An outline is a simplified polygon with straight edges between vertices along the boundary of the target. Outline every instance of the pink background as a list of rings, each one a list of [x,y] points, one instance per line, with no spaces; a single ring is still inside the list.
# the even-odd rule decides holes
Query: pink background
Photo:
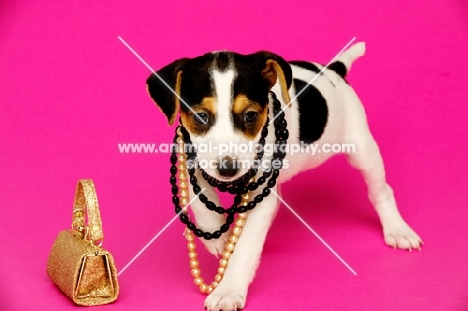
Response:
[[[351,3],[343,1],[234,1],[121,1],[105,4],[94,1],[63,1],[45,2],[3,0],[0,4],[0,143],[1,205],[0,310],[65,310],[75,308],[47,277],[45,270],[48,254],[58,232],[69,227],[76,181],[80,178],[93,178],[96,184],[106,234],[105,247],[113,253],[120,270],[173,216],[168,183],[168,154],[119,154],[117,143],[163,143],[171,141],[173,130],[146,94],[145,80],[149,72],[116,37],[121,36],[154,68],[159,68],[180,57],[197,55],[213,50],[228,49],[243,53],[266,49],[290,59],[305,59],[326,63],[354,36],[367,43],[367,55],[355,63],[349,78],[365,105],[371,129],[380,145],[387,169],[388,179],[395,191],[401,212],[426,243],[422,252],[395,251],[384,245],[378,219],[367,199],[365,185],[358,172],[349,167],[342,157],[334,158],[319,169],[301,174],[283,187],[284,198],[359,274],[354,276],[283,206],[268,236],[261,265],[251,288],[246,310],[293,310],[297,308],[320,310],[468,310],[468,222],[467,161],[468,5],[466,1],[364,1]],[[112,310],[201,310],[204,298],[193,284],[189,272],[182,224],[176,222],[120,277],[121,295],[117,303],[101,308]],[[200,250],[203,270],[207,279],[214,275],[217,261]]]

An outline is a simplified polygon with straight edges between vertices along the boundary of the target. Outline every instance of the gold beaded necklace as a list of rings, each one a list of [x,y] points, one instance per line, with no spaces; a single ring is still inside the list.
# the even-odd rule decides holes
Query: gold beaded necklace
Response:
[[[203,294],[210,294],[218,285],[222,279],[237,242],[241,234],[246,221],[248,211],[254,209],[257,204],[270,194],[270,188],[274,187],[279,174],[279,170],[283,164],[283,160],[286,155],[284,147],[289,136],[287,128],[287,122],[284,118],[285,114],[281,109],[281,105],[274,92],[270,92],[273,101],[274,113],[278,116],[274,123],[276,142],[279,147],[279,153],[274,153],[270,163],[276,163],[277,168],[272,167],[261,174],[256,183],[252,177],[257,174],[257,170],[252,168],[235,184],[231,188],[203,174],[207,174],[202,169],[202,174],[211,186],[216,187],[222,192],[227,191],[232,194],[236,194],[233,206],[227,210],[217,206],[203,195],[194,175],[195,169],[187,166],[187,158],[191,161],[195,158],[196,152],[185,153],[185,142],[190,143],[189,135],[186,129],[181,126],[177,128],[175,140],[179,149],[172,149],[170,161],[172,165],[170,169],[171,175],[170,182],[172,186],[173,202],[175,206],[175,210],[179,215],[181,222],[187,225],[185,236],[188,242],[187,246],[189,254],[191,274],[194,278],[194,282]],[[202,278],[197,254],[194,234],[207,240],[219,238],[223,233],[228,231],[231,224],[235,224],[225,246],[214,281],[209,286]],[[189,202],[189,184],[193,186],[194,191],[209,210],[222,214],[227,213],[226,222],[220,229],[213,232],[204,232],[191,221],[187,211]],[[259,144],[263,147],[268,131],[269,117],[262,130]],[[254,191],[261,185],[265,183],[267,178],[270,178],[264,188],[249,203],[250,191]],[[256,153],[256,159],[261,159],[263,155],[263,149]],[[238,218],[233,218],[237,212]],[[176,172],[178,176],[177,181]]]
[[[192,277],[194,277],[194,284],[199,287],[200,292],[204,294],[210,294],[217,286],[222,279],[228,264],[228,262],[235,248],[235,246],[240,236],[247,217],[247,212],[245,213],[239,213],[234,226],[222,253],[217,272],[212,283],[208,285],[201,276],[201,271],[199,267],[198,255],[196,251],[195,237],[191,231],[187,227],[184,234],[188,243],[187,244],[189,262]],[[189,187],[186,161],[187,157],[184,152],[185,146],[182,134],[179,129],[177,132],[178,136],[177,140],[178,148],[178,152],[177,156],[178,162],[178,173],[179,183],[178,181],[180,202],[183,207],[184,212],[187,212],[189,200],[189,196],[188,185]],[[247,206],[249,199],[249,193],[247,193],[242,196],[241,206]]]

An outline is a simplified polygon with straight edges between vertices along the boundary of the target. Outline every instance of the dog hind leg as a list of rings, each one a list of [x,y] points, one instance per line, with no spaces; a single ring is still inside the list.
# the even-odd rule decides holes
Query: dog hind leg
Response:
[[[363,143],[356,146],[356,152],[347,154],[348,160],[352,166],[360,170],[364,178],[367,185],[369,198],[380,218],[383,229],[384,237],[386,244],[395,248],[408,249],[419,249],[423,242],[416,232],[412,230],[399,213],[392,188],[386,181],[383,161],[377,144],[368,129],[364,136]]]

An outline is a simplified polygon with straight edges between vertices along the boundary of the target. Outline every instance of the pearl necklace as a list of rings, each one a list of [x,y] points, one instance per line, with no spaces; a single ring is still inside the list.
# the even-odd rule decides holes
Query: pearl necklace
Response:
[[[196,249],[195,237],[190,229],[186,228],[184,234],[187,241],[188,256],[190,260],[189,263],[191,270],[191,274],[194,278],[194,284],[199,287],[200,292],[204,294],[210,294],[217,286],[222,279],[229,260],[234,250],[236,244],[240,236],[247,217],[247,212],[239,214],[228,240],[221,255],[222,257],[219,262],[219,267],[213,281],[210,285],[206,284],[201,276],[201,271],[199,267],[198,255]],[[186,172],[187,168],[186,162],[187,156],[183,153],[184,149],[184,142],[180,128],[177,132],[179,136],[176,141],[178,145],[178,152],[177,157],[178,163],[179,191],[180,203],[182,204],[184,213],[187,213],[187,205],[189,201],[188,184],[187,176]],[[249,201],[249,193],[241,195],[242,200],[240,204],[242,206],[247,206]]]
[[[213,282],[210,285],[206,284],[201,276],[201,271],[199,267],[199,262],[197,259],[198,255],[196,251],[195,237],[189,229],[185,228],[185,237],[187,241],[188,256],[190,260],[191,275],[194,277],[194,284],[199,287],[200,292],[204,294],[210,294],[217,286],[222,279],[229,260],[234,250],[236,244],[240,236],[247,217],[247,212],[239,214],[231,233],[221,255],[222,257],[219,261],[219,266]],[[243,203],[244,205],[248,200],[248,194],[247,197]]]
[[[187,243],[189,262],[194,283],[203,294],[210,294],[221,282],[229,261],[246,221],[248,211],[270,194],[270,190],[275,184],[280,170],[271,168],[262,175],[257,183],[252,178],[258,171],[252,169],[243,177],[233,183],[234,187],[228,188],[232,184],[215,181],[202,170],[202,176],[213,186],[223,192],[227,190],[229,193],[236,194],[234,206],[229,209],[218,208],[201,193],[201,189],[196,183],[193,167],[189,172],[186,161],[188,157],[185,153],[185,141],[190,142],[188,132],[182,127],[178,127],[176,131],[177,155],[174,149],[171,158],[171,177],[170,182],[172,186],[173,201],[176,213],[180,214],[180,219],[187,227],[184,233]],[[219,238],[223,232],[227,232],[231,223],[235,224],[224,247],[214,281],[210,284],[205,283],[201,275],[196,247],[194,234],[205,239]],[[226,224],[213,233],[204,232],[196,227],[191,221],[187,211],[189,202],[189,192],[188,188],[191,183],[194,191],[209,210],[215,211],[221,214],[228,213]],[[280,104],[273,92],[271,92],[276,113],[279,117],[275,124],[279,126],[275,132],[278,144],[283,147],[289,135],[287,129],[287,123],[284,119],[284,112],[280,111]],[[265,179],[271,177],[261,194],[257,195],[252,202],[249,202],[251,190],[255,190],[267,180]],[[286,152],[275,153],[273,159],[280,161],[280,168]],[[265,144],[265,138],[268,133],[267,123],[262,131],[261,145]],[[257,153],[257,159],[261,159],[263,151]],[[195,153],[188,156],[193,160]],[[237,212],[238,217],[234,222],[234,216]],[[175,176],[178,172],[178,183]],[[248,183],[244,182],[250,178]]]

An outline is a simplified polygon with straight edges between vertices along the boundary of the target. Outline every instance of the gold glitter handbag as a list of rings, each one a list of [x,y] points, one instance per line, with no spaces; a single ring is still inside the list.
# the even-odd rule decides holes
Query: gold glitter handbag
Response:
[[[61,231],[55,241],[48,260],[47,273],[51,280],[68,296],[78,305],[91,306],[107,304],[116,300],[119,293],[119,286],[117,278],[117,272],[112,255],[101,247],[103,239],[102,225],[94,183],[89,179],[80,179],[77,184],[73,214],[72,229]]]

